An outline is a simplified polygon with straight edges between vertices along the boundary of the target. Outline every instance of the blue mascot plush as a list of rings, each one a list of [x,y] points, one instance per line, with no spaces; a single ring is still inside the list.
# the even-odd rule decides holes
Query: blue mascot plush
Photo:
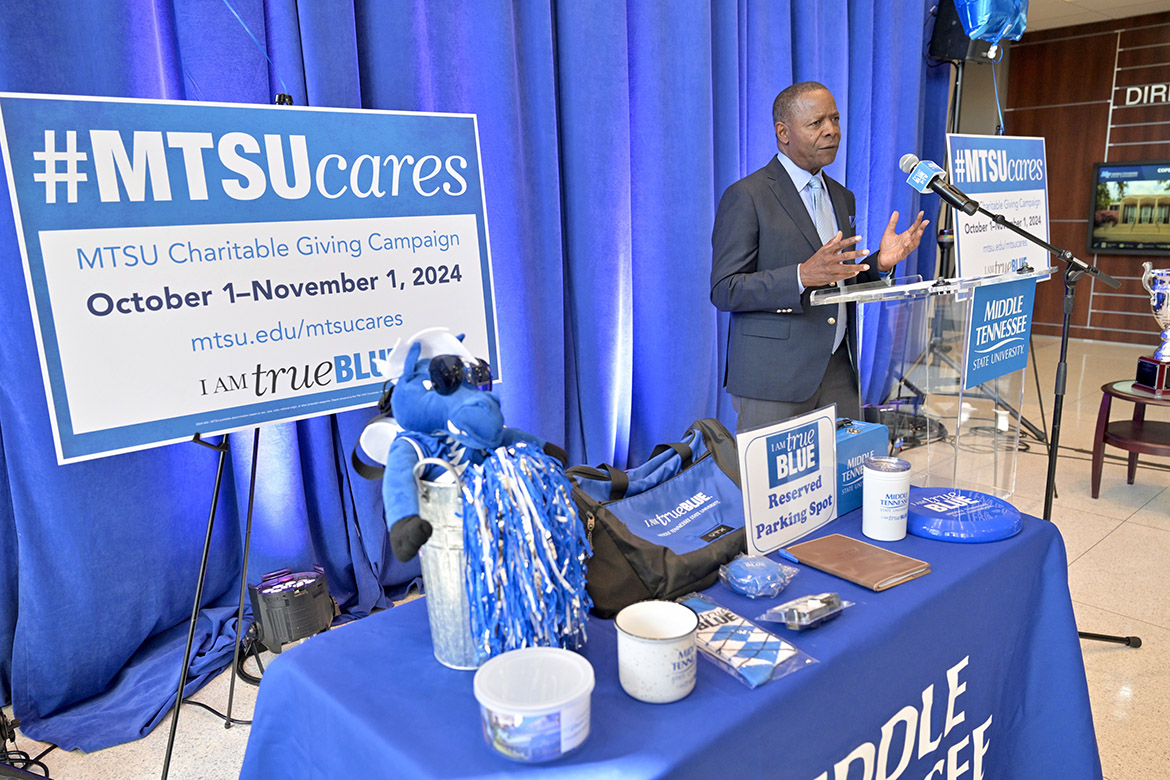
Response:
[[[372,457],[383,461],[382,494],[393,554],[402,562],[411,560],[433,532],[430,523],[419,516],[419,500],[412,469],[422,458],[435,457],[449,462],[460,474],[469,463],[480,464],[497,448],[527,441],[565,464],[568,456],[562,449],[531,434],[505,426],[498,396],[491,392],[491,374],[489,364],[472,356],[459,338],[444,328],[433,328],[417,333],[408,343],[398,345],[380,367],[382,375],[394,378],[389,397],[390,417],[379,418],[368,426],[362,437],[362,448]],[[422,478],[433,481],[445,470],[429,465]],[[393,437],[387,452],[384,444],[392,433]]]

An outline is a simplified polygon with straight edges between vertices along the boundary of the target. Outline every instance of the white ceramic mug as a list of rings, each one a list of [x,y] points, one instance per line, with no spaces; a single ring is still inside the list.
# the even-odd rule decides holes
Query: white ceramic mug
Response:
[[[699,617],[690,608],[672,601],[651,600],[636,603],[623,608],[616,617],[619,678],[623,688],[632,698],[651,703],[664,703],[676,701],[688,695],[695,686],[697,659],[695,640]]]

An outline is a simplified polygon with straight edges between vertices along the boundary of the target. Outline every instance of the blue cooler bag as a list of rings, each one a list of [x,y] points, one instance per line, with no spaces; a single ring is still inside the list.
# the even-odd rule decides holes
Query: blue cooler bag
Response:
[[[594,554],[587,562],[587,587],[597,615],[610,618],[627,605],[646,599],[673,599],[715,583],[719,567],[745,550],[743,503],[739,480],[738,458],[734,436],[714,418],[697,421],[678,442],[657,446],[646,463],[624,472],[605,463],[597,467],[575,466],[565,470],[574,485],[573,495]]]

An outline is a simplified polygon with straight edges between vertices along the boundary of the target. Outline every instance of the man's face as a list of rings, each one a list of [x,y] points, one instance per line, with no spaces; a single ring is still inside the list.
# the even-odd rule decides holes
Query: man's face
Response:
[[[817,173],[820,169],[834,161],[841,139],[840,120],[834,97],[826,90],[817,90],[801,95],[796,101],[789,119],[776,124],[779,149],[799,166],[812,173]]]

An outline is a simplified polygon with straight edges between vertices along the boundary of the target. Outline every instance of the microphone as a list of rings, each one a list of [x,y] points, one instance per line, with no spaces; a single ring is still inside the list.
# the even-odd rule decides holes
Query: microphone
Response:
[[[961,191],[946,181],[946,172],[934,163],[929,161],[921,161],[913,154],[906,154],[901,159],[899,165],[902,171],[910,174],[906,182],[922,194],[930,190],[939,195],[945,202],[969,215],[973,215],[979,210],[979,204]]]

